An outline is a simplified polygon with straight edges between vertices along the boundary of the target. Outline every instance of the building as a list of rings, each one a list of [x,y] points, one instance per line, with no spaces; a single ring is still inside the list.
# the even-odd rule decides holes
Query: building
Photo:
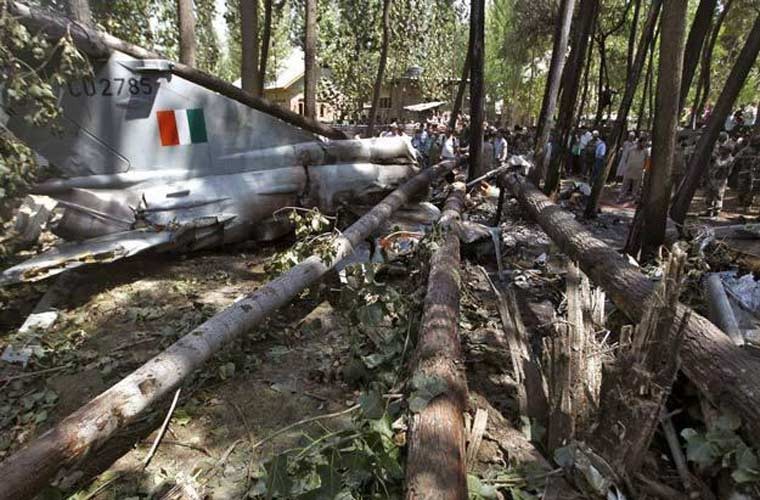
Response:
[[[290,53],[281,64],[274,81],[266,82],[263,96],[266,100],[297,113],[304,115],[304,52],[299,48],[293,48]],[[335,120],[335,109],[330,103],[319,99],[317,94],[316,111],[316,116],[319,121],[331,123]],[[326,71],[320,69],[320,79],[328,76]],[[242,80],[237,80],[233,83],[239,87]]]

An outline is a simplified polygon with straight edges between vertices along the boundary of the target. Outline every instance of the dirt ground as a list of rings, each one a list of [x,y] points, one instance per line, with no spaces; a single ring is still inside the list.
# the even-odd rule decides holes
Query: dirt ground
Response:
[[[351,354],[352,342],[344,316],[335,310],[338,283],[335,276],[292,303],[216,357],[183,388],[167,432],[147,468],[142,466],[167,411],[168,401],[115,438],[85,462],[68,468],[58,479],[51,497],[76,490],[77,499],[173,498],[166,493],[179,489],[184,497],[243,498],[252,486],[253,470],[268,456],[298,445],[309,432],[317,433],[347,425],[349,414],[291,430],[252,448],[254,444],[288,425],[309,417],[346,410],[356,404],[359,392],[346,379],[344,370]],[[33,336],[46,352],[25,370],[3,362],[0,373],[0,461],[139,366],[187,332],[241,296],[250,293],[270,278],[263,266],[276,247],[240,248],[184,255],[152,255],[77,271],[53,328]],[[516,430],[523,427],[515,401],[516,386],[509,364],[509,351],[502,337],[495,299],[482,269],[499,279],[491,242],[464,248],[462,317],[460,321],[470,391],[488,401]],[[526,326],[542,338],[563,301],[563,259],[539,227],[523,218],[514,200],[508,203],[502,221],[501,253],[504,259],[505,275],[517,288]],[[52,281],[5,289],[0,296],[0,348],[17,339],[15,332]],[[618,248],[623,244],[635,207],[612,204],[616,191],[604,198],[602,215],[588,224],[596,234]],[[495,210],[495,198],[485,198],[471,213],[472,220],[489,221]],[[484,464],[506,466],[510,457],[485,445],[479,459]],[[707,224],[726,224],[741,220],[728,197],[725,217],[720,220],[698,220]],[[659,477],[675,477],[668,461],[650,466],[665,467]]]

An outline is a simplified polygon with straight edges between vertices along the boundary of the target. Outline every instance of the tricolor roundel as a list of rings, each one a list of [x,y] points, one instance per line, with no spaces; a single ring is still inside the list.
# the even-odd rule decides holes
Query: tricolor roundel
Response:
[[[163,146],[172,146],[203,143],[207,143],[207,134],[204,113],[202,108],[197,109],[177,110],[168,110],[158,111],[157,115],[161,144]]]

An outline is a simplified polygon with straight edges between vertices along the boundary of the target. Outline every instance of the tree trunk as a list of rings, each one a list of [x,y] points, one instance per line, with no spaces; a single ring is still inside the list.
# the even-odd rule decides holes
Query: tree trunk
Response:
[[[305,58],[304,87],[304,114],[307,118],[316,119],[316,98],[318,74],[318,69],[316,64],[317,22],[317,0],[306,0],[305,27],[305,46],[304,50]]]
[[[321,257],[314,255],[302,261],[288,271],[211,318],[147,362],[135,371],[64,419],[54,427],[0,464],[0,500],[20,500],[30,498],[46,486],[60,468],[79,460],[102,445],[117,432],[136,420],[166,396],[171,394],[193,373],[230,341],[254,328],[275,310],[287,304],[305,288],[314,284],[387,220],[391,214],[429,186],[431,182],[450,171],[456,162],[443,162],[418,174],[393,192],[333,241],[334,257],[330,262],[324,262]]]
[[[469,181],[482,174],[483,158],[483,136],[484,108],[484,56],[485,0],[471,0],[470,25],[471,70],[470,87],[470,136],[469,159]]]
[[[177,0],[177,6],[179,30],[179,56],[180,62],[189,66],[194,67],[196,63],[196,48],[195,25],[195,17],[192,0]]]
[[[583,88],[580,102],[578,106],[576,125],[576,127],[579,126],[585,114],[585,110],[586,106],[589,89],[589,75],[591,71],[591,62],[592,62],[594,43],[589,43],[584,67],[583,68]],[[593,33],[593,24],[591,30]]]
[[[717,0],[700,0],[688,37],[684,51],[683,60],[683,70],[680,88],[680,100],[678,110],[678,115],[680,115],[688,96],[689,91],[700,57],[704,43],[709,31],[715,9],[717,4]]]
[[[67,14],[75,21],[90,26],[92,25],[92,17],[89,0],[66,0]]]
[[[240,77],[244,90],[254,95],[258,95],[259,87],[259,0],[240,0],[240,32],[242,40],[240,46]]]
[[[732,4],[732,0],[727,0],[716,21],[714,26],[707,46],[703,52],[701,72],[702,84],[702,95],[696,110],[697,119],[701,116],[708,101],[711,90],[711,66],[714,49],[719,34],[726,16]]]
[[[270,46],[271,44],[272,18],[273,0],[264,0],[264,26],[262,34],[260,58],[259,63],[257,96],[262,97],[264,94],[264,89],[266,81],[266,77]]]
[[[79,49],[96,59],[106,59],[115,51],[122,52],[139,59],[163,59],[162,55],[127,42],[105,33],[79,25],[73,25],[67,19],[59,17],[38,9],[34,9],[18,2],[8,3],[9,11],[31,30],[44,32],[50,40],[57,40],[69,34]],[[246,92],[230,83],[217,77],[181,63],[172,63],[170,70],[173,74],[248,106],[280,119],[289,124],[332,139],[347,139],[346,135],[341,131],[316,121],[312,120]]]
[[[616,360],[608,365],[602,386],[598,416],[598,424],[588,440],[595,452],[601,455],[625,484],[634,485],[633,479],[643,464],[655,432],[659,425],[665,404],[679,368],[679,351],[683,342],[684,328],[689,322],[689,313],[685,314],[676,322],[679,295],[685,274],[686,253],[676,248],[665,267],[662,281],[658,285],[640,323],[636,329],[636,333],[620,345]]]
[[[592,218],[596,216],[599,199],[603,191],[605,183],[611,169],[617,158],[618,151],[622,144],[627,126],[627,119],[647,54],[647,49],[652,41],[663,0],[652,0],[642,32],[632,70],[628,75],[624,92],[617,115],[617,119],[607,142],[608,150],[607,160],[601,173],[596,178],[584,212],[585,217]]]
[[[465,92],[467,87],[467,83],[469,79],[471,63],[472,50],[468,43],[468,48],[462,68],[462,75],[460,80],[458,83],[457,91],[449,121],[449,129],[453,131],[456,129],[456,125],[457,117],[461,111]]]
[[[548,76],[536,133],[535,162],[537,167],[544,164],[547,143],[554,123],[554,116],[556,109],[559,90],[567,52],[569,35],[575,6],[575,0],[561,0],[558,16],[555,26],[554,38],[551,63]],[[541,176],[537,176],[531,180],[538,185]],[[545,175],[539,167],[533,170]]]
[[[468,499],[465,448],[465,433],[463,415],[467,405],[467,385],[458,330],[460,303],[460,242],[455,226],[450,225],[442,243],[432,256],[419,339],[416,347],[414,379],[433,379],[445,382],[446,390],[428,402],[426,406],[411,417],[406,474],[406,500],[439,499],[464,500]],[[457,182],[447,200],[442,217],[448,223],[456,224],[464,207],[465,185]]]
[[[755,62],[760,51],[760,15],[758,15],[750,32],[745,39],[746,41],[731,71],[724,87],[700,137],[674,201],[671,210],[671,216],[677,223],[682,224],[685,219],[692,199],[699,183],[708,165],[715,143],[728,115],[731,111],[735,101],[745,82],[747,77]]]
[[[574,30],[574,36],[571,46],[571,51],[563,73],[563,89],[557,123],[557,153],[552,155],[544,186],[545,193],[553,193],[559,186],[561,167],[568,155],[568,141],[572,128],[580,78],[583,72],[584,60],[593,28],[594,20],[600,0],[581,0],[576,18],[577,25]]]
[[[672,193],[671,176],[679,117],[679,107],[678,92],[681,86],[681,77],[684,53],[685,20],[688,0],[670,0],[663,6],[662,25],[667,28],[661,31],[655,120],[653,134],[652,157],[650,169],[651,182],[646,204],[642,204],[638,207],[643,210],[642,256],[648,260],[664,242],[669,202]]]
[[[390,32],[390,12],[391,0],[383,0],[382,23],[382,41],[380,57],[373,92],[373,96],[366,133],[366,137],[372,137],[374,133],[374,128],[377,116],[385,69],[387,60]]]
[[[647,59],[647,69],[646,69],[644,85],[641,94],[641,98],[637,117],[636,130],[641,132],[643,124],[645,123],[644,118],[646,110],[646,106],[648,97],[648,90],[651,84],[653,76],[654,68],[653,55],[654,57],[654,47],[656,43],[656,37],[655,37],[649,47],[649,56]]]
[[[627,44],[626,75],[630,74],[633,65],[634,57],[635,44],[641,5],[641,0],[631,0],[635,2],[633,18]]]
[[[560,208],[523,178],[512,174],[503,180],[527,212],[537,221],[563,253],[578,261],[580,266],[592,281],[604,289],[615,304],[634,321],[641,321],[648,302],[655,290],[655,284],[616,250],[597,238],[576,220],[573,214]],[[685,335],[681,355],[683,371],[711,402],[719,406],[724,404],[742,417],[754,446],[760,445],[760,379],[754,375],[760,372],[760,358],[734,345],[731,339],[705,318],[679,304],[674,324],[679,325],[685,313],[691,313],[685,328]],[[671,329],[671,335],[677,335],[678,331]]]

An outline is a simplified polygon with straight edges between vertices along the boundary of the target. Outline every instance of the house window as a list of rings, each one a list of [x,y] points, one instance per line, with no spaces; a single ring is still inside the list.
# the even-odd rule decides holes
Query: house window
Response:
[[[391,98],[389,97],[381,97],[379,101],[379,107],[382,109],[390,109],[391,107]]]
[[[300,115],[304,115],[304,100],[299,100],[298,105],[298,112]]]
[[[325,114],[325,106],[324,104],[320,104],[319,116],[320,118],[324,118]]]

